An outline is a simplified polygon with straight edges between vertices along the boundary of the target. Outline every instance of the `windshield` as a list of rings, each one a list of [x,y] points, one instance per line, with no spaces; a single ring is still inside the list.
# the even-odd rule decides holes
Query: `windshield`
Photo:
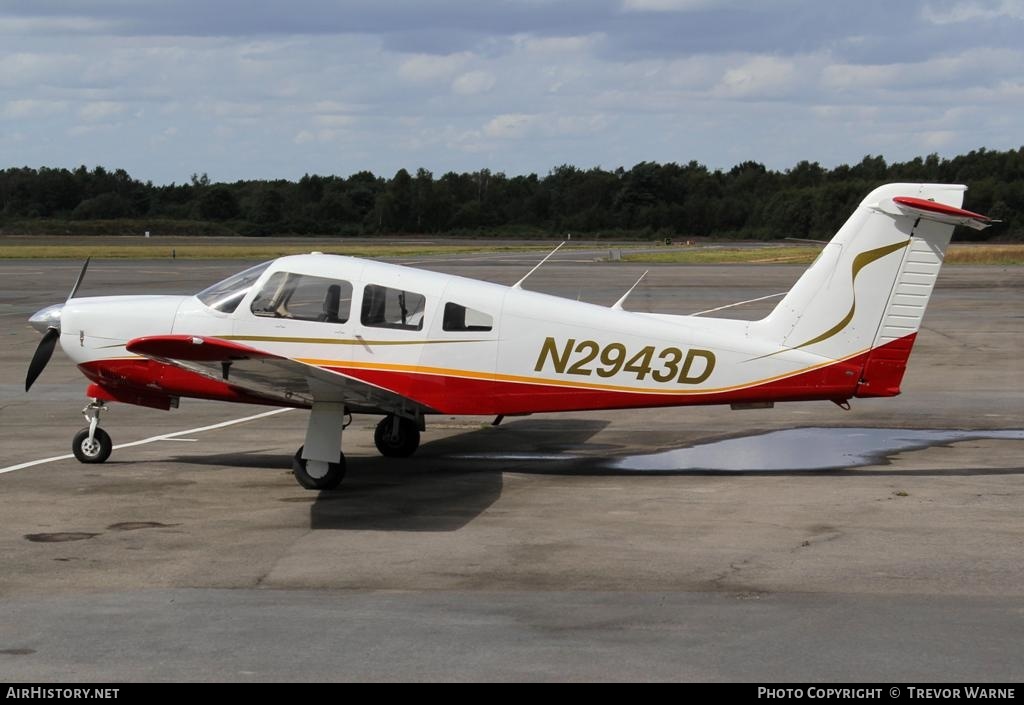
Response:
[[[203,290],[196,295],[201,302],[214,309],[226,313],[232,313],[252,286],[272,262],[266,262],[245,270],[219,282]]]

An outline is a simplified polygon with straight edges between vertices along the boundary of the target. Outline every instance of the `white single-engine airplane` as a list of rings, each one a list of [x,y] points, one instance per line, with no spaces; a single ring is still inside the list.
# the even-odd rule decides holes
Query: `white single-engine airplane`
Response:
[[[384,456],[405,457],[416,451],[426,415],[518,415],[540,412],[719,404],[765,406],[784,401],[830,400],[844,407],[853,398],[898,395],[905,368],[955,224],[981,229],[993,221],[961,208],[964,185],[890,184],[872,191],[770,315],[758,322],[623,311],[624,298],[609,308],[522,290],[522,281],[511,287],[373,261],[323,254],[286,256],[239,273],[192,296],[121,296],[73,298],[86,267],[66,302],[38,311],[29,322],[44,334],[27,374],[26,391],[47,364],[57,341],[90,381],[86,394],[92,400],[83,412],[90,424],[73,438],[73,453],[83,463],[105,462],[113,447],[109,435],[96,425],[105,402],[115,401],[169,410],[186,397],[311,409],[305,440],[293,458],[293,472],[303,488],[334,489],[346,473],[340,438],[349,413],[384,414],[374,438]]]

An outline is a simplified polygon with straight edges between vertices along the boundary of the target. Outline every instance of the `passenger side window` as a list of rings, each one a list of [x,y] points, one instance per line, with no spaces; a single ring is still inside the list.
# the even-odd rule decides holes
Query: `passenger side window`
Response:
[[[454,303],[449,302],[445,304],[442,329],[445,331],[491,331],[493,323],[492,316],[474,309]]]
[[[251,311],[255,316],[333,323],[346,323],[350,316],[353,287],[349,282],[323,277],[283,272],[277,272],[270,277],[252,302]]]
[[[361,316],[362,324],[369,327],[387,328],[405,330],[422,330],[425,307],[425,299],[424,295],[383,286],[370,284],[364,288]]]

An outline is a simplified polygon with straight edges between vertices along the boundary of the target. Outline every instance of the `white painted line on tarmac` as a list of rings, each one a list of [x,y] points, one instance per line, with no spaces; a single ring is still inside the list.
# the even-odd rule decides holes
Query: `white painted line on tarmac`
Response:
[[[127,448],[160,441],[172,440],[183,441],[194,441],[198,439],[183,439],[178,437],[218,429],[267,417],[285,412],[292,411],[292,408],[279,408],[258,414],[197,428],[159,435],[137,441],[114,445],[113,449]],[[74,454],[66,454],[27,462],[2,468],[0,468],[0,474],[3,474],[30,467],[73,458]]]

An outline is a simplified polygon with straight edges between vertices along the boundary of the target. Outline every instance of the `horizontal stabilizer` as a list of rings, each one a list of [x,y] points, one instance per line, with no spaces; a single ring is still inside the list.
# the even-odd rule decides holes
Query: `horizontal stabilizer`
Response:
[[[903,213],[938,222],[955,225],[963,225],[977,230],[981,230],[996,222],[984,215],[938,202],[919,198],[898,196],[892,199]]]

